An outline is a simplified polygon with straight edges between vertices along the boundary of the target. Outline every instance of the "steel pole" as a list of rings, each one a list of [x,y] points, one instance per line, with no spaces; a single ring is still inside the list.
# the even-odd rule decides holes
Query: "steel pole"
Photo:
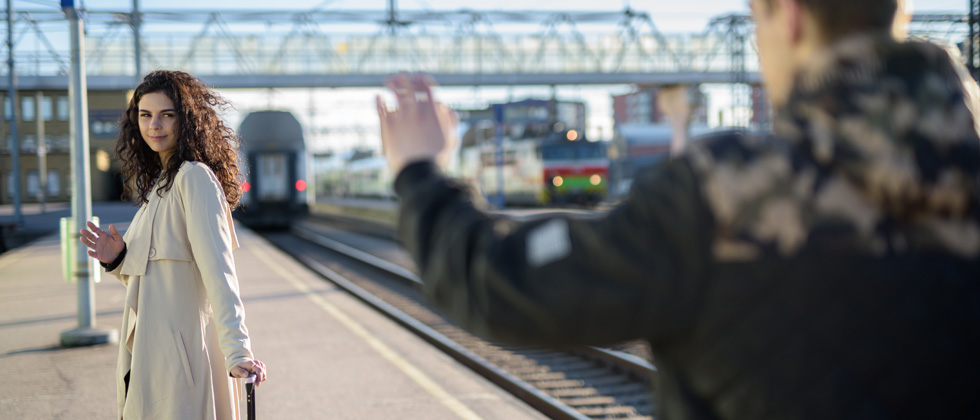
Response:
[[[505,160],[503,146],[504,125],[503,122],[503,106],[499,104],[494,105],[495,129],[495,151],[494,153],[495,159],[497,190],[494,202],[498,209],[505,207],[505,188],[504,165]]]
[[[8,78],[10,113],[9,127],[10,133],[9,144],[11,151],[13,192],[14,220],[17,225],[23,225],[24,221],[21,210],[21,178],[20,155],[20,143],[18,135],[18,113],[16,85],[16,73],[14,57],[14,40],[13,36],[14,20],[14,8],[12,0],[7,0],[7,18]]]
[[[90,170],[86,80],[83,76],[84,72],[83,38],[84,23],[76,11],[70,19],[71,55],[70,90],[71,110],[70,115],[71,125],[72,185],[73,192],[72,197],[73,218],[75,223],[75,230],[80,230],[91,217]],[[79,303],[78,320],[79,328],[91,328],[95,326],[93,285],[90,280],[91,260],[87,255],[87,248],[79,241],[74,244],[77,248],[75,263],[76,267],[73,274],[78,285]]]
[[[40,208],[40,213],[46,213],[47,172],[45,128],[43,100],[43,94],[40,90],[36,92],[36,118],[38,170],[38,192],[37,197]]]
[[[135,68],[137,82],[138,84],[143,75],[142,66],[141,32],[141,16],[139,4],[139,0],[132,0],[132,23],[134,42]]]
[[[62,4],[70,24],[71,64],[69,80],[70,87],[69,92],[71,102],[70,123],[72,167],[72,203],[74,226],[72,236],[75,248],[73,278],[77,285],[78,313],[78,328],[61,333],[61,344],[68,347],[101,344],[118,341],[116,330],[104,331],[95,330],[94,287],[91,276],[94,260],[87,255],[87,247],[80,242],[78,232],[91,217],[90,168],[87,97],[84,55],[84,22],[78,11],[73,5],[73,0],[63,0]]]
[[[393,29],[397,21],[397,9],[396,0],[388,0],[388,23],[391,29],[393,34],[394,33]]]

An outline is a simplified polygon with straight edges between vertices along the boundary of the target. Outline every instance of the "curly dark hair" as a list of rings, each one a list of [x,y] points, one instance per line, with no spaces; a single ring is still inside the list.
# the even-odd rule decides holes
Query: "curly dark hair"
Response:
[[[160,195],[171,188],[175,177],[182,163],[186,161],[202,162],[210,168],[220,182],[227,202],[232,209],[236,208],[242,195],[241,184],[243,177],[237,153],[241,140],[218,116],[217,110],[228,108],[231,104],[207,86],[199,79],[187,73],[178,71],[155,71],[147,74],[135,91],[120,121],[120,134],[116,147],[116,157],[121,160],[124,179],[124,199],[134,199],[139,204],[147,203],[150,192],[159,177]],[[164,169],[158,154],[149,147],[142,137],[139,125],[139,104],[144,95],[157,92],[162,93],[171,99],[176,109],[177,116],[175,133],[177,138],[177,145]]]

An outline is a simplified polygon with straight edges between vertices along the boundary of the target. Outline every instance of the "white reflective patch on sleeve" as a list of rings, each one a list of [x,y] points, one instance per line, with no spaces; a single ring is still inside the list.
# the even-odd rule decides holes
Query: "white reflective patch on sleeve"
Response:
[[[527,261],[533,267],[539,267],[570,255],[571,251],[571,245],[567,221],[563,219],[556,219],[543,224],[529,232],[527,239]]]

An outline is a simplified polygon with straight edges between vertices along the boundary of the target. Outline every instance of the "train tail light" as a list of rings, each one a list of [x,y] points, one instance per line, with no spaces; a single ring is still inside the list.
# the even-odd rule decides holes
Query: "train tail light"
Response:
[[[244,181],[242,185],[242,192],[245,193],[249,192],[251,188],[251,185],[248,181]]]
[[[601,176],[597,174],[593,174],[590,178],[590,183],[595,186],[597,186],[601,184],[602,180]]]
[[[561,176],[557,176],[553,178],[552,182],[555,187],[560,187],[562,186],[564,181],[562,177]]]
[[[296,190],[301,192],[306,190],[307,186],[306,181],[301,179],[296,181],[295,186]]]

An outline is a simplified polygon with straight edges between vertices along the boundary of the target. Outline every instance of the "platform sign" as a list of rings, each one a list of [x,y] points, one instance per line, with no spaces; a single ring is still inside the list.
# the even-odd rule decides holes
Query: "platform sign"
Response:
[[[72,282],[71,269],[73,260],[72,258],[73,250],[75,247],[73,242],[72,244],[72,233],[74,230],[74,223],[71,217],[62,217],[60,220],[60,225],[61,251],[63,270],[63,275],[66,282]]]
[[[63,269],[63,275],[66,282],[73,283],[72,268],[75,263],[74,253],[77,247],[76,241],[79,241],[80,235],[79,231],[75,229],[75,224],[73,219],[69,217],[61,217],[60,222],[61,254]],[[101,282],[101,270],[94,269],[90,271],[91,280],[97,283]],[[91,222],[100,227],[99,217],[93,217]]]

